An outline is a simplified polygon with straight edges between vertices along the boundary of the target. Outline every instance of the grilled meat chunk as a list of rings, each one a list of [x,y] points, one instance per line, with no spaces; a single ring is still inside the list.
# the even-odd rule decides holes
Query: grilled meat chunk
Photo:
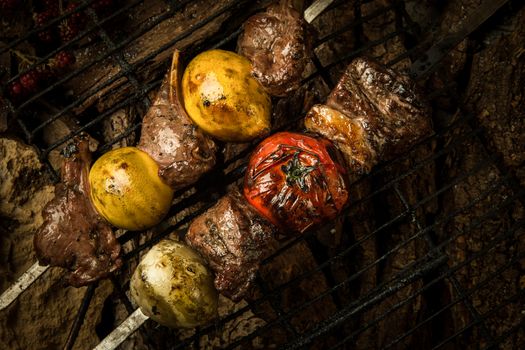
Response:
[[[294,9],[290,0],[283,0],[279,3],[269,6],[265,12],[256,14],[248,19],[244,24],[243,31],[238,41],[238,52],[249,59],[253,66],[252,70],[253,74],[260,82],[269,94],[276,96],[282,96],[299,87],[301,78],[309,57],[312,45],[312,33],[301,13]]]
[[[212,139],[201,131],[191,120],[183,107],[180,80],[182,73],[179,57],[179,52],[175,51],[172,62],[172,66],[168,75],[161,87],[154,103],[144,118],[141,136],[138,147],[150,155],[159,165],[159,176],[175,190],[179,189],[197,181],[200,176],[211,169],[215,165],[217,147]]]
[[[34,245],[38,259],[41,264],[63,267],[69,270],[69,283],[76,287],[82,286],[99,279],[106,277],[122,265],[120,257],[120,246],[116,239],[110,226],[95,210],[89,198],[89,187],[88,176],[91,159],[87,142],[83,140],[78,143],[76,152],[62,164],[62,182],[57,185],[55,191],[55,198],[44,207],[43,214],[44,222],[34,236]]]
[[[277,244],[274,239],[275,227],[256,212],[236,189],[220,199],[212,208],[193,220],[186,236],[186,242],[206,258],[216,276],[214,283],[218,291],[225,296],[235,301],[240,300],[248,289],[255,276],[261,261],[276,248]]]
[[[386,160],[404,152],[413,144],[431,132],[430,109],[416,89],[415,83],[407,76],[396,72],[370,59],[364,58],[359,58],[351,62],[337,85],[328,97],[326,105],[357,121],[366,132],[367,141],[371,148],[369,154],[375,153],[376,157],[371,157],[364,169],[369,169],[380,160]],[[341,136],[313,125],[311,131],[318,132],[331,139]],[[353,159],[353,153],[357,150],[353,150],[346,157]],[[349,145],[356,141],[348,140],[342,143]],[[352,137],[354,133],[349,133],[348,138]]]

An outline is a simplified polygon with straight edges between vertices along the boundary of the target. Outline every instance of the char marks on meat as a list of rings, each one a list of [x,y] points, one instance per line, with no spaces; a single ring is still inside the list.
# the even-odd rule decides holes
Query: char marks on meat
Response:
[[[274,236],[275,230],[274,226],[256,212],[238,191],[234,190],[219,200],[214,206],[194,220],[190,226],[186,238],[186,242],[202,254],[207,260],[215,274],[215,286],[220,293],[235,301],[241,299],[248,289],[255,276],[261,261],[273,251],[277,245]]]
[[[406,151],[415,143],[431,133],[432,129],[430,115],[430,109],[418,92],[414,82],[407,76],[396,72],[368,58],[359,58],[350,63],[337,85],[328,97],[325,110],[312,109],[306,123],[308,129],[334,141],[343,152],[351,168],[359,173],[367,172],[380,160],[387,160]],[[366,137],[358,142],[351,138],[356,137]],[[339,124],[331,124],[335,116]],[[336,114],[334,110],[339,111],[342,115]]]
[[[35,250],[40,263],[66,268],[70,271],[69,283],[76,288],[106,277],[121,266],[120,252],[121,248],[114,235],[111,227],[95,210],[89,198],[89,187],[88,176],[91,159],[86,140],[81,140],[77,146],[77,151],[62,164],[62,182],[57,185],[55,191],[55,198],[44,207],[43,214],[44,222],[35,234],[34,241]]]
[[[252,72],[269,94],[276,96],[283,96],[299,87],[303,73],[310,55],[312,44],[312,31],[304,19],[301,13],[294,9],[290,0],[283,0],[279,3],[269,6],[265,12],[254,15],[245,22],[242,33],[238,41],[238,52],[249,59],[253,65]]]
[[[158,93],[156,100],[147,113],[143,121],[141,138],[138,147],[150,155],[159,165],[159,176],[169,185],[176,190],[197,181],[200,176],[211,169],[214,165],[216,160],[216,146],[213,140],[202,132],[191,120],[184,109],[181,99],[182,95],[180,91],[180,77],[182,73],[179,57],[179,52],[175,51],[172,62],[172,66]]]

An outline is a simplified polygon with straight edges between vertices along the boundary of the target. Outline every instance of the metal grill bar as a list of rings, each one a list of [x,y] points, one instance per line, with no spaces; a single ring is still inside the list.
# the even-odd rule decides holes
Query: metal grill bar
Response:
[[[71,328],[68,337],[64,346],[64,350],[71,350],[73,347],[85,318],[85,316],[89,307],[95,291],[98,285],[98,282],[95,282],[87,287],[86,293],[83,298],[81,304]]]
[[[417,233],[382,256],[375,261],[367,265],[344,281],[334,286],[329,290],[322,293],[295,309],[287,313],[284,317],[290,317],[298,313],[315,302],[337,290],[344,285],[357,278],[370,268],[376,265],[394,252],[397,251],[408,242],[413,240],[427,232],[428,227],[421,232]],[[403,272],[409,271],[414,267],[425,263],[425,259],[429,258],[436,260],[447,259],[443,256],[437,259],[435,259],[435,255],[436,249],[440,249],[454,239],[470,231],[480,225],[483,221],[475,222],[475,227],[470,226],[464,231],[460,232],[439,245],[434,249],[429,251],[426,256],[404,267]],[[320,265],[316,268],[305,273],[276,288],[267,295],[269,297],[277,293],[299,281],[317,272],[329,263],[334,261],[343,254],[348,253],[348,248],[346,250],[330,259],[330,261]],[[251,339],[260,334],[264,330],[275,324],[275,322],[270,322],[242,340]],[[439,223],[442,224],[447,222],[460,212],[467,210],[478,202],[477,202],[458,210],[456,214]],[[480,196],[479,201],[494,192],[498,188],[491,188]],[[379,290],[386,288],[388,282],[385,282],[375,288]],[[490,211],[494,216],[502,208],[497,208]],[[516,195],[506,202],[510,205],[517,197]],[[255,305],[265,300],[265,297],[256,301]],[[523,196],[524,192],[519,195]]]
[[[311,342],[313,339],[326,333],[332,328],[339,324],[354,314],[363,309],[365,304],[361,302],[359,303],[356,302],[357,306],[354,308],[346,308],[342,310],[333,317],[320,324],[312,334],[302,339],[297,339],[292,343],[286,346],[286,349],[293,349],[302,347]],[[401,277],[401,282],[395,284],[396,288],[391,292],[394,293],[403,287],[413,282],[418,279],[409,278],[409,283],[401,283],[407,280]],[[503,234],[498,236],[494,241],[500,242],[504,239],[512,235],[517,228],[515,228]],[[481,257],[489,251],[493,249],[496,246],[490,246],[472,255],[475,257]],[[448,338],[435,348],[439,347],[452,339],[462,333],[466,329],[464,329],[456,334]],[[484,315],[465,328],[467,329],[478,323],[483,321],[487,317]],[[388,293],[383,290],[391,290],[385,286],[381,288],[375,288],[384,293]],[[518,227],[519,228],[525,226],[525,221],[522,221]],[[447,261],[446,257],[442,256],[438,261]],[[422,277],[423,275],[418,271],[417,276]],[[407,268],[405,267],[401,272],[406,272]],[[439,267],[442,264],[436,264],[435,268]],[[431,271],[430,270],[421,269],[427,272]],[[397,274],[395,279],[400,278]],[[384,297],[379,299],[380,302]],[[521,293],[525,293],[524,289]],[[470,259],[475,260],[472,257]]]
[[[459,336],[469,329],[477,325],[481,322],[485,320],[501,309],[509,304],[520,300],[525,294],[525,289],[522,289],[515,295],[509,298],[508,298],[498,305],[492,308],[488,311],[486,313],[482,314],[479,320],[473,322],[459,330],[451,336],[444,340],[436,346],[432,348],[432,350],[440,348]]]
[[[386,319],[402,307],[408,304],[436,284],[451,276],[460,269],[466,266],[476,259],[484,257],[482,253],[470,259],[441,272],[440,276],[429,282],[410,296],[394,305],[386,312],[368,323],[345,338],[331,349],[335,349],[340,347],[344,344],[356,338],[361,333]],[[485,286],[500,274],[524,257],[525,254],[521,254],[496,270],[479,283],[473,288],[466,291],[465,295],[452,301],[408,331],[398,337],[384,347],[385,350],[390,348],[397,344],[405,338],[411,335],[423,326],[427,324],[444,312],[451,309],[455,305],[463,301],[466,297],[471,295]]]
[[[405,333],[401,335],[385,346],[385,350],[390,348],[397,344],[405,338],[433,320],[444,312],[450,310],[455,305],[461,302],[465,298],[480,290],[506,270],[521,259],[525,258],[525,254],[520,254],[503,265],[489,275],[475,286],[466,291],[465,295],[452,301]],[[375,324],[384,319],[389,315],[410,301],[414,299],[417,295],[421,295],[425,290],[443,280],[457,271],[461,268],[468,265],[471,261],[466,262],[468,263],[462,263],[458,266],[453,267],[454,271],[445,271],[437,278],[427,284],[416,293],[405,300],[397,304],[380,318],[377,318],[367,326]]]
[[[455,291],[459,294],[462,299],[465,306],[474,320],[478,320],[480,316],[476,309],[473,306],[469,299],[465,297],[465,291],[461,286],[459,282],[454,276],[450,276],[449,279]],[[429,231],[426,231],[425,238],[430,247],[434,250],[437,251],[439,255],[445,255],[440,249],[435,249],[435,243],[429,233]],[[491,341],[492,337],[488,329],[484,323],[480,323],[481,331],[482,336],[487,340]],[[422,225],[418,217],[416,216],[415,211],[411,210],[410,213],[412,220],[420,231],[423,229],[424,225]],[[409,207],[408,202],[399,189],[396,184],[395,191],[396,193],[405,207],[408,209]]]

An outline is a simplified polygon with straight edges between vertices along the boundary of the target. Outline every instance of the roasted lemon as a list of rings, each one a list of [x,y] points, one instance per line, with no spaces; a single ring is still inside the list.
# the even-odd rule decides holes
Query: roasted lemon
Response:
[[[204,131],[220,140],[238,142],[248,141],[269,132],[271,119],[271,101],[269,96],[263,89],[261,85],[251,74],[251,63],[245,58],[232,52],[221,50],[210,50],[197,55],[188,65],[185,70],[182,81],[182,90],[185,109],[192,120]]]
[[[90,193],[92,201],[98,213],[114,226],[130,230],[139,230],[151,227],[158,223],[166,214],[171,204],[173,197],[173,190],[161,180],[158,174],[158,166],[148,154],[134,147],[125,147],[107,152],[95,162],[89,173]]]

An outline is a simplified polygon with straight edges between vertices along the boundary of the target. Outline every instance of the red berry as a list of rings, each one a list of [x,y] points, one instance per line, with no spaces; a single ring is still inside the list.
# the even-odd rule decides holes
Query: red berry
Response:
[[[34,14],[34,20],[36,28],[40,28],[46,26],[52,19],[56,17],[56,14],[49,10]],[[53,26],[37,33],[37,35],[40,41],[48,44],[54,42],[56,37],[56,30],[54,26]]]
[[[13,99],[17,100],[21,98],[25,95],[26,92],[24,88],[20,82],[18,81],[13,81],[15,82],[11,83],[9,90],[10,95]]]
[[[48,11],[44,11],[44,12],[34,14],[34,18],[35,26],[38,27],[43,27],[55,17],[57,16],[52,13],[53,12]]]
[[[32,70],[20,76],[20,82],[23,87],[29,92],[34,92],[37,90],[39,81],[39,76],[37,72],[38,71]]]
[[[83,11],[79,11],[81,12],[75,12],[70,15],[68,19],[68,21],[72,24],[77,26],[81,28],[85,25],[86,21],[86,16]],[[75,10],[78,6],[78,4],[76,3],[71,3],[66,7],[65,11],[67,12]]]
[[[63,69],[75,63],[75,56],[70,52],[66,51],[62,51],[58,53],[56,57],[55,56],[57,68],[62,69]]]
[[[0,9],[4,11],[10,11],[15,9],[21,5],[21,0],[0,0]]]

